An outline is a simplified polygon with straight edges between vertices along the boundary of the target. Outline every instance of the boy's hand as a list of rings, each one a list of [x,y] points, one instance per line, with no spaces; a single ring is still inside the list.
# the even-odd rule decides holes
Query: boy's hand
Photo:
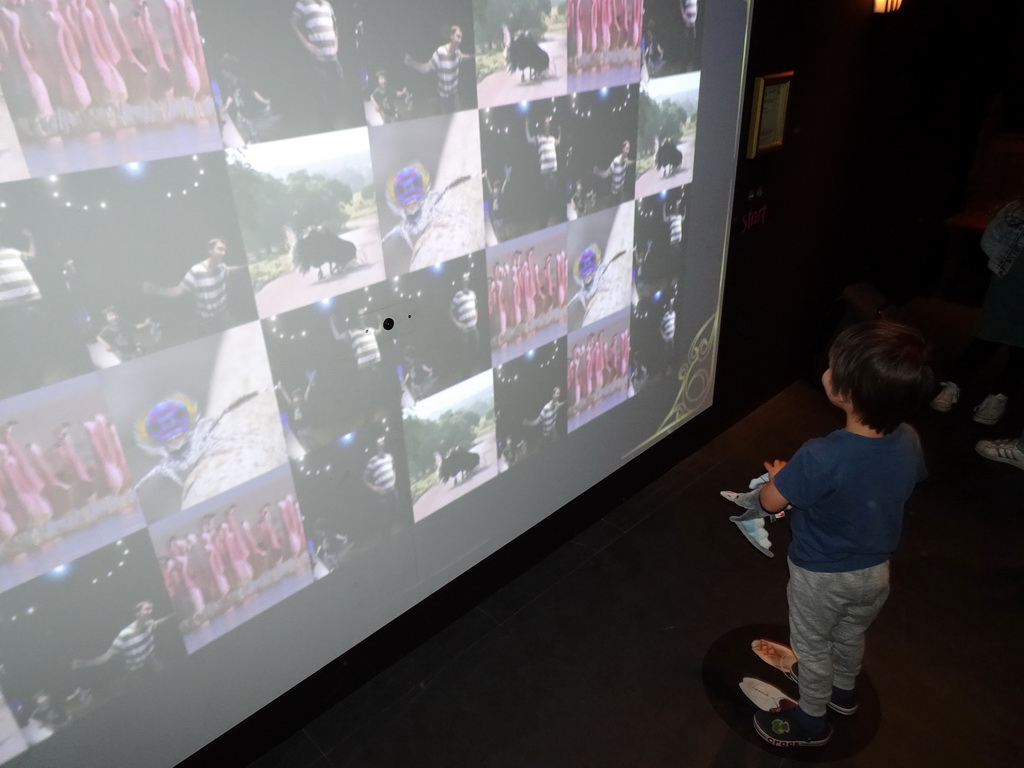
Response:
[[[769,482],[760,488],[759,495],[759,499],[763,509],[768,512],[772,513],[776,513],[783,510],[789,505],[789,501],[777,490],[773,481],[776,474],[786,465],[786,461],[776,460],[772,462],[764,462],[763,465],[767,471],[769,476]]]

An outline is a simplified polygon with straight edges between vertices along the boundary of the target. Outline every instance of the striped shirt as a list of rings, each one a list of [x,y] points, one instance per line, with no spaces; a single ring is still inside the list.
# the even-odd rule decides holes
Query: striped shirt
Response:
[[[682,237],[682,232],[683,218],[681,214],[675,214],[670,216],[669,215],[670,244],[675,245],[681,243]]]
[[[626,173],[628,166],[628,158],[622,155],[617,155],[612,161],[608,169],[611,181],[611,190],[612,194],[618,194],[625,187]]]
[[[459,79],[459,71],[462,58],[461,50],[450,51],[447,44],[439,47],[434,53],[431,59],[430,64],[437,76],[438,95],[443,99],[453,98],[458,91]]]
[[[9,306],[26,303],[41,298],[39,290],[33,278],[24,261],[25,253],[13,248],[0,248],[0,306]]]
[[[553,435],[555,431],[558,408],[558,404],[553,400],[546,403],[542,408],[539,415],[542,432],[544,437],[549,437]]]
[[[451,314],[456,324],[461,330],[470,331],[476,328],[478,320],[477,298],[475,292],[467,289],[458,291],[451,301]]]
[[[298,0],[293,11],[293,20],[303,30],[306,40],[317,49],[316,58],[321,61],[330,61],[336,59],[338,52],[338,45],[333,8],[326,0],[319,2],[315,0]]]
[[[547,174],[556,172],[558,167],[556,140],[554,136],[546,136],[542,135],[536,137],[541,174]]]
[[[375,332],[368,330],[354,330],[349,332],[350,339],[356,358],[358,368],[363,369],[380,362],[381,355]]]
[[[668,310],[662,317],[660,331],[662,339],[666,342],[670,342],[674,339],[675,329],[675,322],[676,318],[674,310]]]
[[[197,312],[204,319],[214,318],[225,309],[227,301],[227,283],[228,267],[222,263],[216,264],[211,271],[203,261],[190,269],[183,280],[183,284],[195,299]]]
[[[142,623],[142,629],[135,630],[135,622],[119,632],[112,644],[111,649],[122,657],[127,672],[136,672],[145,668],[153,659],[155,655],[155,640],[153,630],[156,625],[153,620],[147,620]]]
[[[366,474],[369,482],[377,492],[382,493],[390,491],[394,489],[396,482],[393,459],[389,453],[373,455],[366,467]]]

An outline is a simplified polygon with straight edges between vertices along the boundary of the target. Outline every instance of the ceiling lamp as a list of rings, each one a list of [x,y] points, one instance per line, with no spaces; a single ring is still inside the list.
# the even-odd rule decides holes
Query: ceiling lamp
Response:
[[[901,6],[903,0],[874,0],[874,13],[886,13],[898,10]]]

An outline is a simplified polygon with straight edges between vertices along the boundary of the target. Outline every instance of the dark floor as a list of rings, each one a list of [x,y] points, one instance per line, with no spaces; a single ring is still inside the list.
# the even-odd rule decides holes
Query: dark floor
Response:
[[[736,663],[735,681],[752,672],[786,690],[787,682],[749,653],[749,637],[773,632],[784,642],[787,524],[771,528],[776,558],[768,560],[748,545],[726,518],[736,510],[718,496],[719,489],[742,489],[766,459],[787,458],[804,440],[840,426],[838,415],[814,385],[799,381],[703,448],[264,756],[250,768],[339,768],[350,766],[610,766],[770,767],[795,765],[1004,768],[1024,767],[1024,655],[1016,651],[1024,638],[1024,471],[977,457],[972,448],[976,439],[1020,434],[1024,408],[1014,408],[997,427],[983,427],[970,421],[971,399],[984,397],[984,384],[950,414],[922,413],[918,421],[932,474],[910,503],[902,544],[892,563],[892,597],[869,634],[860,712],[851,718],[832,717],[837,737],[822,751],[771,749],[748,726],[754,710],[733,684],[716,686],[712,667]],[[910,305],[904,316],[941,344],[946,358],[969,337],[971,311],[927,301]]]

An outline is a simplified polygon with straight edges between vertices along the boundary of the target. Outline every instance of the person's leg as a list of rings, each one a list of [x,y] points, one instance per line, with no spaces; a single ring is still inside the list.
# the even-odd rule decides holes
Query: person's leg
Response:
[[[852,602],[833,630],[832,641],[832,664],[834,672],[833,686],[843,691],[854,691],[857,676],[860,672],[864,653],[864,633],[877,616],[889,594],[889,565],[887,561],[878,566],[849,573]]]
[[[824,718],[831,695],[834,671],[830,647],[833,630],[840,617],[832,604],[828,581],[839,574],[824,574],[807,571],[788,561],[790,576],[787,588],[789,608],[790,643],[799,660],[799,703],[802,710],[813,718]]]

